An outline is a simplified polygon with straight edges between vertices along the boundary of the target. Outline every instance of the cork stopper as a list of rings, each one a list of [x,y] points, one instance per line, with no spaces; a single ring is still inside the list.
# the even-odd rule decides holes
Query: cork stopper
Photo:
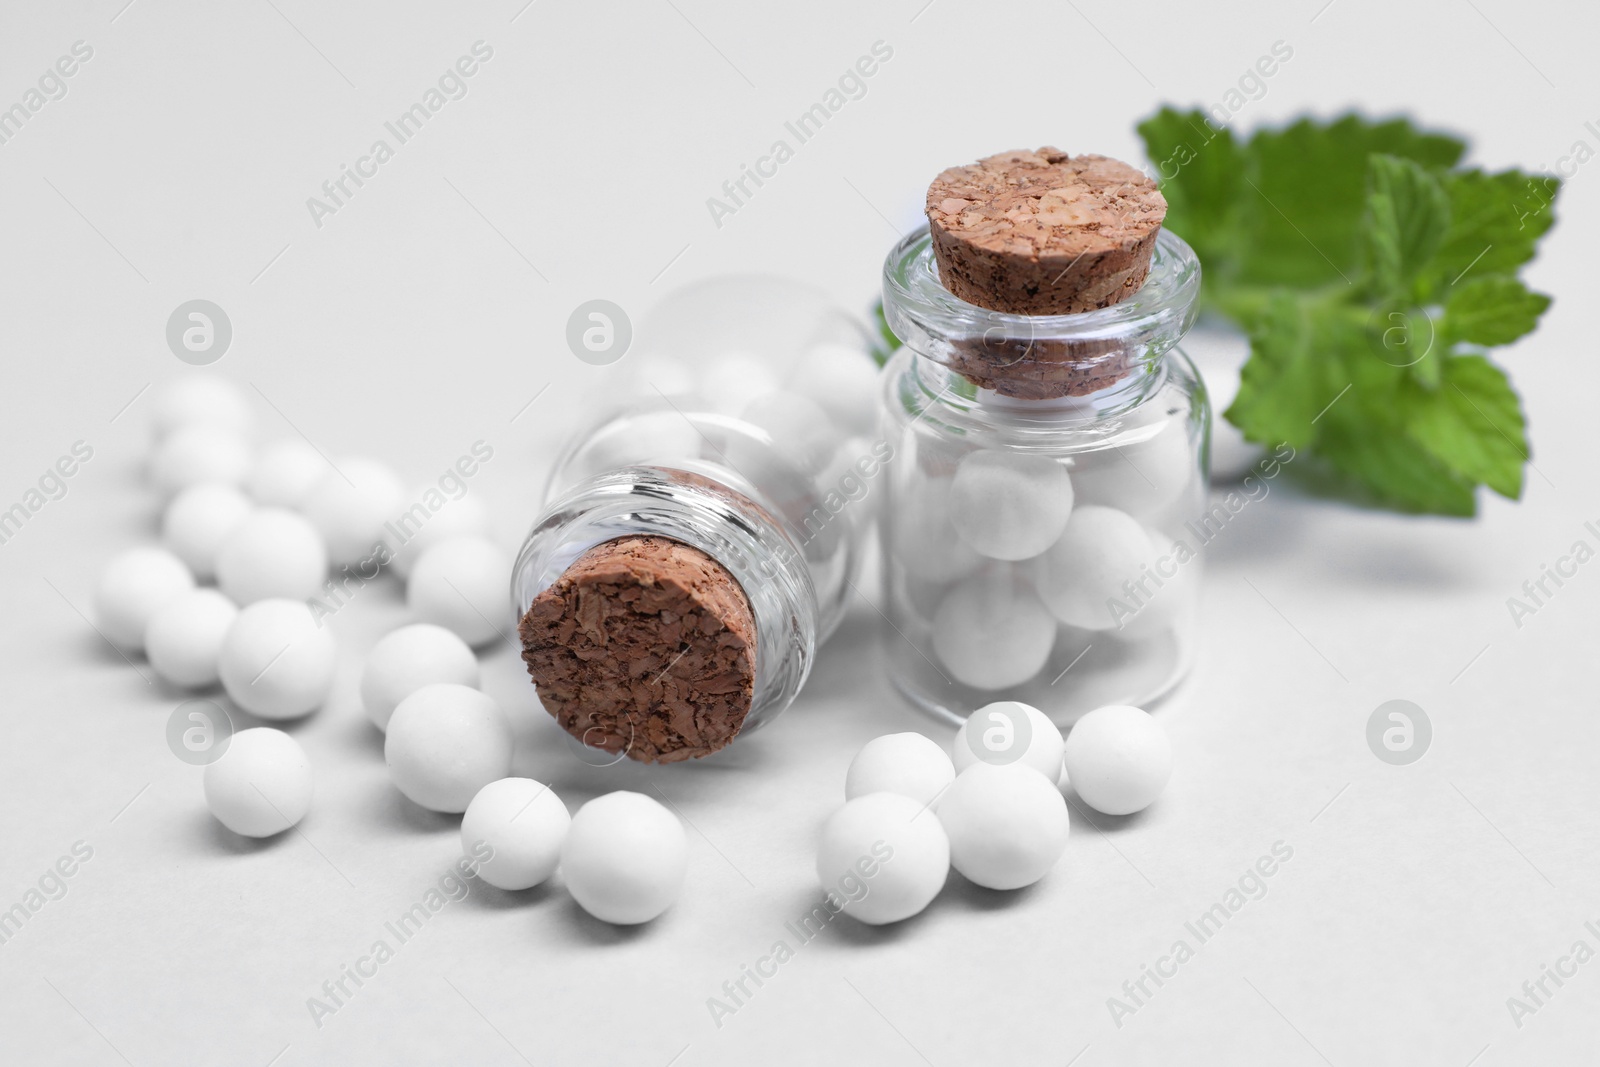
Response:
[[[627,536],[597,545],[578,557],[556,582],[536,597],[519,623],[524,660],[543,704],[565,730],[585,744],[645,762],[673,762],[707,755],[725,746],[737,735],[753,703],[756,624],[744,591],[726,568],[700,550],[659,536]]]
[[[942,172],[929,186],[926,209],[941,285],[967,303],[1015,316],[1075,315],[1111,306],[1137,293],[1148,276],[1167,204],[1153,181],[1127,164],[1099,155],[1072,156],[1051,147],[1002,153]],[[1010,328],[951,343],[948,365],[978,386],[1017,399],[1051,399],[1092,394],[1131,374],[1141,355],[1109,339],[1058,340],[1042,329],[1035,337],[1025,318]]]
[[[1146,278],[1167,204],[1154,181],[1125,163],[1099,155],[1069,156],[1053,147],[1002,153],[942,172],[930,185],[925,204],[942,282],[953,294],[970,303],[1002,312],[1032,315],[1074,314],[1107,307],[1135,293]]]

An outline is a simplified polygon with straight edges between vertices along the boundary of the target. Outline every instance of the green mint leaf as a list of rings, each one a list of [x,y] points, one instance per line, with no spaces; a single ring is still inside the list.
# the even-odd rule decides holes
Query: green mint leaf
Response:
[[[1366,210],[1368,158],[1376,153],[1412,160],[1426,167],[1453,167],[1466,147],[1460,139],[1418,130],[1405,120],[1374,122],[1349,114],[1329,124],[1304,118],[1280,130],[1258,130],[1243,149],[1247,164],[1245,198],[1250,221],[1237,274],[1240,283],[1308,288],[1353,284],[1359,272],[1361,219]]]
[[[1441,326],[1444,341],[1449,344],[1459,341],[1488,347],[1509,344],[1535,329],[1539,318],[1550,305],[1551,297],[1531,291],[1514,276],[1492,275],[1470,279],[1450,289]]]
[[[1439,462],[1471,482],[1481,482],[1508,499],[1520,498],[1528,452],[1525,424],[1518,400],[1503,372],[1480,355],[1448,357],[1441,361],[1441,386],[1432,392],[1413,388],[1405,391],[1406,433]]]
[[[1301,449],[1316,437],[1315,419],[1347,383],[1342,379],[1339,356],[1341,343],[1348,340],[1348,325],[1341,322],[1342,309],[1283,289],[1272,293],[1248,328],[1252,356],[1243,369],[1239,392],[1225,414],[1250,440],[1271,446],[1283,441]]]
[[[1165,227],[1183,237],[1196,251],[1205,265],[1208,282],[1223,283],[1238,259],[1244,197],[1250,190],[1243,180],[1245,169],[1242,155],[1230,130],[1214,128],[1201,110],[1179,111],[1168,107],[1138,125],[1153,172],[1169,204]]]
[[[1478,169],[1447,174],[1443,182],[1451,203],[1451,227],[1429,270],[1434,286],[1440,289],[1456,285],[1465,277],[1488,274],[1513,274],[1534,256],[1538,241],[1554,223],[1554,203],[1561,184],[1556,178],[1512,170],[1490,174]]]
[[[1366,211],[1360,227],[1371,286],[1379,297],[1401,301],[1411,295],[1413,284],[1440,248],[1449,229],[1450,201],[1441,183],[1421,165],[1413,161],[1389,155],[1374,154],[1368,164]]]
[[[1360,417],[1334,416],[1344,406],[1342,400],[1324,421],[1328,424],[1319,436],[1315,452],[1333,468],[1367,492],[1380,504],[1403,511],[1469,517],[1475,514],[1476,502],[1473,483],[1443,464],[1403,434],[1377,432]],[[1359,404],[1353,404],[1345,411],[1358,413],[1370,410]]]

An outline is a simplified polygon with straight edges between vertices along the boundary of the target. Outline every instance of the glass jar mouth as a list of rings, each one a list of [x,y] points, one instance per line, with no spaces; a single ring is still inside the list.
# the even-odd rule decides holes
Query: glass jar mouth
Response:
[[[974,305],[952,294],[940,281],[929,228],[923,227],[897,244],[886,259],[883,272],[884,315],[891,330],[911,351],[957,370],[981,386],[1026,399],[1089,394],[1154,365],[1182,337],[1197,317],[1202,268],[1196,255],[1182,238],[1164,228],[1158,235],[1149,271],[1143,286],[1128,299],[1095,311],[1057,315],[1028,315],[996,311]]]

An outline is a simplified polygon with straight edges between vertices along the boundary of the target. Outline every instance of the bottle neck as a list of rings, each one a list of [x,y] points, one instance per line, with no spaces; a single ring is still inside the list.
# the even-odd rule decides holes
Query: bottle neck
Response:
[[[547,505],[523,544],[512,575],[513,608],[519,619],[540,593],[558,581],[573,563],[596,545],[626,537],[653,536],[679,542],[703,552],[728,572],[744,592],[755,626],[753,699],[740,732],[757,727],[790,704],[808,675],[818,640],[818,600],[805,559],[779,519],[748,497],[708,476],[669,468],[634,466],[609,471],[578,483]]]
[[[1099,410],[1135,402],[1158,387],[1165,357],[1195,320],[1201,268],[1191,249],[1179,237],[1164,230],[1159,234],[1144,285],[1126,300],[1097,310],[1071,314],[1033,315],[994,311],[962,301],[942,285],[928,230],[907,236],[889,255],[884,266],[883,308],[888,326],[910,351],[932,366],[917,369],[920,379],[939,382],[938,367],[969,383],[972,400],[1028,412],[1039,402]]]

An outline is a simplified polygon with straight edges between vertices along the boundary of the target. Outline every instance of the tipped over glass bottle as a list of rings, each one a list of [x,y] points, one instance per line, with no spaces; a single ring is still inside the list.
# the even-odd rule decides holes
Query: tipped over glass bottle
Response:
[[[1177,343],[1195,319],[1201,271],[1190,246],[1168,231],[1152,232],[1147,274],[1119,302],[1075,313],[1043,314],[991,310],[958,297],[942,282],[935,233],[924,229],[900,242],[885,261],[883,294],[886,320],[903,345],[884,372],[882,437],[892,446],[883,524],[887,613],[895,631],[887,637],[886,655],[893,682],[915,705],[955,721],[993,700],[1018,700],[1038,707],[1063,726],[1095,707],[1111,704],[1151,705],[1176,687],[1194,659],[1200,544],[1188,526],[1203,510],[1210,414],[1203,387]],[[1040,163],[1026,152],[1028,174],[1062,168],[1063,152]],[[970,210],[970,199],[942,199],[955,212]]]
[[[639,325],[637,353],[613,387],[638,393],[575,435],[553,470],[545,501],[513,567],[512,596],[526,663],[544,706],[571,736],[591,750],[653,763],[707,756],[784,710],[803,686],[819,646],[840,622],[873,517],[873,483],[883,463],[872,440],[877,376],[864,327],[818,291],[776,279],[746,277],[705,282],[671,296]]]

